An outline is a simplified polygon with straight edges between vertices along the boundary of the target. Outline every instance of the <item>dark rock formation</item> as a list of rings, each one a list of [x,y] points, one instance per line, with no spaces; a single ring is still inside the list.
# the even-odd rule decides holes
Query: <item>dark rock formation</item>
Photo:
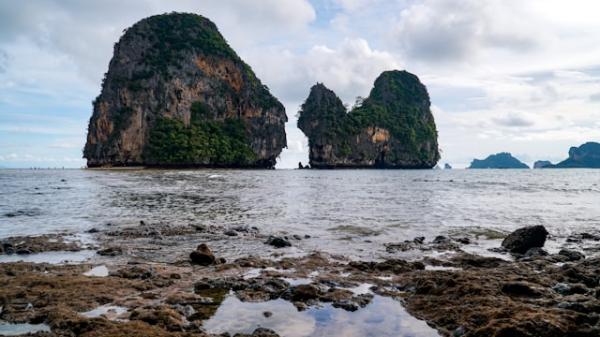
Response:
[[[216,264],[216,259],[214,255],[210,249],[206,244],[200,244],[195,251],[190,253],[190,259],[192,263],[205,266]]]
[[[283,106],[230,47],[212,22],[199,15],[174,13],[149,17],[140,21],[127,30],[115,46],[113,56],[103,82],[101,94],[93,101],[94,111],[89,123],[87,142],[83,153],[89,167],[143,165],[158,166],[272,167],[286,142],[284,123],[288,120]]]
[[[291,246],[291,243],[287,240],[281,237],[271,236],[265,241],[265,245],[266,244],[273,246],[277,248],[282,248]]]
[[[317,84],[311,88],[309,96],[302,106],[299,115],[298,126],[309,139],[310,168],[431,168],[435,166],[440,156],[438,151],[437,132],[433,116],[430,110],[430,100],[426,88],[416,76],[405,71],[385,71],[377,78],[369,96],[360,102],[349,112],[335,93],[321,84]]]
[[[449,163],[445,163],[444,165],[444,169],[452,169],[452,167]]]
[[[528,169],[528,166],[512,156],[510,153],[504,152],[488,156],[485,160],[474,159],[471,163],[469,169]]]
[[[533,168],[536,169],[548,168],[552,166],[552,163],[549,161],[536,161],[534,164]]]
[[[539,225],[535,226],[531,226],[518,229],[507,236],[502,243],[502,247],[513,253],[524,254],[532,248],[543,247],[548,233],[544,226]]]
[[[569,158],[551,167],[555,168],[600,168],[600,143],[593,142],[589,142],[584,144],[579,147],[572,147],[569,151]]]

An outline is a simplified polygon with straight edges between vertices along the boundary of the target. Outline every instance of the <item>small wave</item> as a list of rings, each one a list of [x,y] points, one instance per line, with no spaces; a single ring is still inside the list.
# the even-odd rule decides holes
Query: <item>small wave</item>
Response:
[[[216,179],[224,177],[222,175],[214,174],[213,175],[209,175],[208,178],[211,179]]]

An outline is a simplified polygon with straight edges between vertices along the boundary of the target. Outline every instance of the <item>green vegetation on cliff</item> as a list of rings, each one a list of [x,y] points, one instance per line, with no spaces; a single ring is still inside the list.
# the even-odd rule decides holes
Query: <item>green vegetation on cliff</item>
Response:
[[[150,132],[149,139],[144,152],[144,160],[151,165],[164,165],[168,166],[195,165],[226,166],[240,167],[249,165],[257,158],[249,145],[245,131],[245,127],[242,120],[232,118],[221,121],[206,119],[210,113],[208,109],[200,103],[193,103],[192,108],[192,117],[190,125],[186,126],[183,121],[167,117],[159,117]]]

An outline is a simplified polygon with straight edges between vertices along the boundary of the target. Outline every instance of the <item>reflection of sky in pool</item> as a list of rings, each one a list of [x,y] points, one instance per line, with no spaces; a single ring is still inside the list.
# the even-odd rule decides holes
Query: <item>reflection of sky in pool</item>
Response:
[[[45,324],[29,324],[25,323],[21,324],[6,324],[0,323],[0,336],[15,336],[22,335],[30,333],[43,332],[50,332],[49,326]]]
[[[78,252],[62,251],[55,251],[30,254],[22,254],[0,255],[0,263],[21,262],[42,263],[59,264],[83,262],[95,256],[96,252],[93,250],[83,250]]]
[[[289,302],[280,299],[266,302],[256,303],[242,302],[234,296],[230,296],[222,304],[212,318],[204,322],[204,328],[211,333],[250,333],[259,327],[269,328],[281,335],[287,337],[327,336],[362,337],[368,336],[379,337],[418,337],[439,336],[437,331],[428,326],[425,322],[410,316],[398,302],[392,299],[379,296],[375,296],[372,302],[364,308],[354,312],[350,312],[333,307],[329,304],[303,311],[299,311]],[[272,312],[272,316],[267,318],[262,314],[266,311]]]

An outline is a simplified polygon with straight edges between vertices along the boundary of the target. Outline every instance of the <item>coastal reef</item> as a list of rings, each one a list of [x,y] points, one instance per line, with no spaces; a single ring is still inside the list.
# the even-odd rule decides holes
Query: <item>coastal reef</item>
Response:
[[[440,157],[438,146],[436,125],[430,109],[430,99],[426,88],[415,75],[405,71],[384,71],[376,80],[368,97],[358,102],[349,112],[335,93],[320,82],[313,86],[299,113],[298,126],[309,139],[309,159],[311,168],[431,168],[435,166]]]
[[[362,336],[426,336],[505,337],[599,336],[600,332],[600,260],[596,255],[600,232],[571,233],[559,250],[544,250],[546,241],[556,239],[542,226],[523,227],[505,235],[503,241],[489,251],[496,256],[474,255],[466,250],[479,239],[468,232],[432,238],[419,237],[388,245],[390,256],[375,261],[356,259],[316,251],[299,255],[294,253],[302,241],[313,239],[308,235],[274,236],[251,227],[222,228],[217,226],[142,223],[123,227],[105,226],[89,232],[98,244],[98,253],[111,247],[120,247],[120,255],[100,255],[89,262],[60,264],[19,262],[0,262],[0,334],[19,331],[34,336],[201,336],[346,336],[352,333]],[[8,238],[3,242],[28,244],[34,251],[48,252],[73,248],[52,243],[65,241],[56,236],[45,236],[34,239]],[[227,248],[241,244],[253,247],[253,255],[228,256]],[[406,260],[393,255],[407,249],[421,252],[419,259]],[[288,241],[292,245],[272,246],[275,238]]]
[[[286,143],[284,125],[287,119],[284,107],[261,82],[250,68],[227,43],[214,24],[206,18],[195,14],[172,13],[153,16],[142,20],[127,29],[114,48],[114,54],[104,78],[100,95],[93,102],[93,113],[89,122],[87,141],[84,152],[88,167],[123,166],[197,167],[245,167],[272,168]]]

